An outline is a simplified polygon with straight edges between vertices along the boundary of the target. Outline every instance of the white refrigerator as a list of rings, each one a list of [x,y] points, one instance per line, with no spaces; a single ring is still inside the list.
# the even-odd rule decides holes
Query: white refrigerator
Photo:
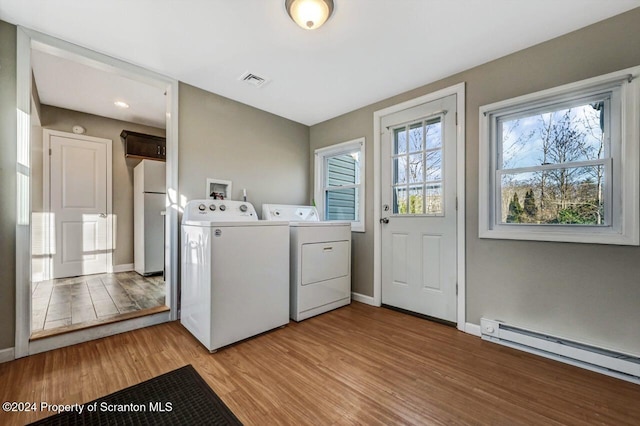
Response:
[[[164,272],[164,225],[166,182],[166,166],[164,162],[144,159],[134,169],[134,270],[141,275],[151,275]]]

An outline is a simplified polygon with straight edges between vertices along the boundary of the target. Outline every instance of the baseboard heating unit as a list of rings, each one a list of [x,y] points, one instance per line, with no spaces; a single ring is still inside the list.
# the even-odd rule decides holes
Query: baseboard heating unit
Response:
[[[597,347],[534,331],[510,325],[506,323],[482,318],[481,323],[482,339],[525,351],[621,379],[640,384],[640,357]]]

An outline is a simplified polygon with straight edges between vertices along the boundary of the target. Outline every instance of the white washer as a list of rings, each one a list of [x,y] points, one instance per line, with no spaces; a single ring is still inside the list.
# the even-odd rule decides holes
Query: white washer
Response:
[[[262,219],[269,221],[289,221],[291,235],[290,248],[290,318],[299,321],[350,304],[351,298],[351,222],[319,221],[317,209],[312,206],[262,204]]]
[[[195,200],[187,203],[182,219],[181,264],[181,322],[211,353],[222,347],[289,323],[289,230],[287,222],[274,222],[258,221],[254,207],[248,202],[224,200]]]

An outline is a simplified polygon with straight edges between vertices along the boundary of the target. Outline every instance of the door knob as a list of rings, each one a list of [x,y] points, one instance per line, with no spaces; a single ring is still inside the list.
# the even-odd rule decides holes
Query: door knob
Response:
[[[105,213],[100,213],[99,216],[101,218],[106,218],[107,216],[107,214]]]
[[[385,217],[386,218],[381,218],[380,221],[381,224],[388,224],[389,222],[389,218]]]

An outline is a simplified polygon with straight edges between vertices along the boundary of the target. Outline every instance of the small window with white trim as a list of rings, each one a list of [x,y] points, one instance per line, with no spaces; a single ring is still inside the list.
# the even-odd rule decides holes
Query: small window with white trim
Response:
[[[364,232],[364,196],[365,138],[354,140],[315,150],[315,179],[314,202],[320,213],[322,219],[329,221],[350,221],[352,225],[352,231]]]
[[[481,238],[491,238],[638,245],[638,205],[639,85],[635,77],[640,73],[639,67],[480,107],[480,144],[479,233]]]

